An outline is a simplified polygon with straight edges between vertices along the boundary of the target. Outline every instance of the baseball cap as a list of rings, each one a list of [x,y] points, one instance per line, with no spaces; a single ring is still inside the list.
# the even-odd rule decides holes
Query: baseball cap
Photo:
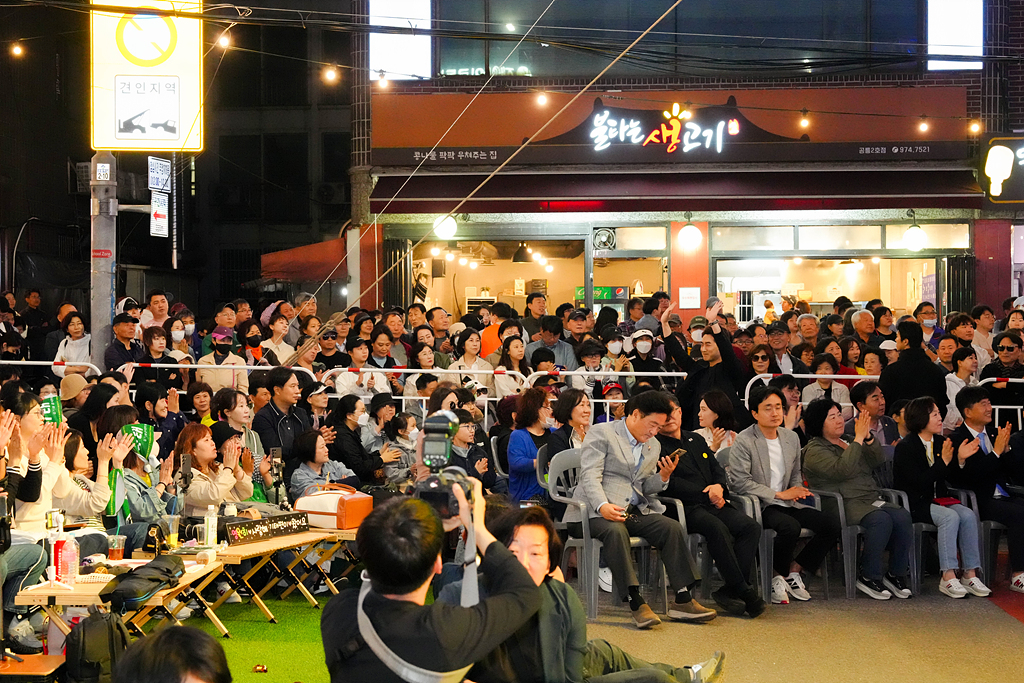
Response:
[[[448,331],[450,335],[455,336],[462,332],[466,329],[466,324],[460,321],[455,323],[451,324]]]
[[[301,395],[303,400],[308,400],[311,396],[323,393],[327,390],[328,386],[320,382],[315,382],[302,389]]]
[[[395,405],[396,403],[391,394],[386,392],[373,395],[371,400],[368,412],[373,415],[382,408],[388,405]]]
[[[210,427],[216,448],[218,449],[228,440],[236,436],[240,436],[241,433],[233,428],[225,421],[217,421]]]
[[[680,316],[675,313],[673,313],[668,316],[667,321],[669,325],[681,325],[682,323]]]
[[[631,337],[631,340],[635,340],[641,337],[648,337],[653,339],[654,335],[653,335],[652,331],[644,328],[640,328],[635,331]]]
[[[884,340],[879,346],[880,349],[884,351],[893,350],[897,350],[897,345],[895,341],[891,340]]]
[[[116,315],[112,321],[112,325],[115,325],[125,323],[131,323],[135,324],[139,322],[138,318],[136,318],[127,313],[122,312]]]
[[[131,297],[126,296],[117,303],[115,307],[115,313],[118,314],[124,313],[129,310],[136,309],[140,309],[141,307],[136,300]]]
[[[784,334],[789,334],[790,332],[788,325],[784,323],[778,321],[769,325],[767,329],[767,333],[769,336],[775,333]]]
[[[625,394],[625,392],[620,383],[611,382],[603,385],[603,395],[607,395],[610,391],[616,389]]]
[[[76,398],[89,384],[81,374],[66,374],[60,384],[60,400],[65,401]]]
[[[587,320],[587,314],[581,310],[577,309],[569,313],[568,320]]]
[[[696,315],[698,316],[694,316],[690,319],[688,329],[705,328],[708,326],[708,319],[704,316]]]
[[[233,338],[233,330],[231,327],[223,326],[217,326],[211,331],[211,335],[215,338],[227,339],[229,340]]]

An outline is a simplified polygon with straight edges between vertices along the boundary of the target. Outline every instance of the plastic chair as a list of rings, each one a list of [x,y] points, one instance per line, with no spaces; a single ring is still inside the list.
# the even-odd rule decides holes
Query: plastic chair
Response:
[[[982,573],[986,582],[993,583],[996,564],[996,555],[999,546],[1000,534],[1008,529],[1001,523],[991,520],[982,520],[976,494],[973,490],[949,488],[950,493],[959,497],[962,503],[970,508],[978,515],[981,546]],[[1009,568],[1011,574],[1013,570]]]
[[[923,542],[925,533],[932,533],[937,535],[937,527],[931,524],[916,522],[912,524],[914,536],[914,548],[910,558],[910,569],[911,589],[914,594],[919,594],[922,582],[923,566]],[[888,488],[883,488],[882,493],[889,501],[902,507],[909,512],[910,508],[908,495],[904,491]]]
[[[508,474],[502,469],[498,455],[498,445],[499,437],[495,436],[490,438],[490,445],[494,467],[497,474],[508,479]]]
[[[548,445],[544,444],[538,449],[535,467],[536,478],[539,485],[546,490],[548,489],[548,481],[546,475],[548,471]]]
[[[738,497],[735,501],[741,504],[745,513],[762,525],[762,532],[759,544],[759,557],[758,576],[763,600],[770,602],[771,598],[771,586],[774,575],[774,541],[778,533],[771,529],[764,528],[761,514],[760,499],[752,495]],[[828,564],[826,560],[822,565],[820,569],[825,591],[825,600],[830,599]],[[802,528],[800,538],[811,538],[815,533],[809,529]],[[821,509],[820,501],[816,497],[814,506],[817,511]]]
[[[719,464],[725,469],[728,469],[729,465],[729,460],[731,453],[731,447],[725,447],[718,450],[714,455]]]
[[[834,498],[837,502],[838,512],[841,528],[841,536],[846,594],[847,599],[856,599],[856,586],[858,563],[859,538],[864,532],[864,528],[859,525],[851,525],[847,523],[842,494],[816,489],[808,489],[817,496]]]
[[[548,472],[549,494],[552,500],[578,508],[581,514],[582,538],[569,536],[564,545],[564,550],[575,549],[577,553],[577,566],[580,578],[580,585],[585,593],[588,619],[596,619],[598,615],[598,576],[600,551],[604,544],[591,536],[589,515],[587,504],[572,498],[581,473],[581,454],[579,449],[569,449],[554,455]],[[650,553],[653,549],[647,541],[638,537],[630,537],[630,547],[642,549],[638,574],[642,578],[651,572]],[[661,569],[658,578],[662,588],[666,614],[669,607],[666,576],[659,558],[657,566]],[[562,569],[564,575],[568,556],[567,552],[563,552]]]

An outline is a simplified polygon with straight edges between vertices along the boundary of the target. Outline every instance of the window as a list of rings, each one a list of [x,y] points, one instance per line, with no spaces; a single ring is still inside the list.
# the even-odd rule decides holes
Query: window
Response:
[[[983,52],[983,0],[928,0],[927,21],[928,53],[943,56],[955,55],[962,56],[981,56]],[[982,61],[961,61],[936,59],[928,61],[928,70],[953,70],[982,69]]]
[[[308,142],[306,133],[264,135],[263,165],[265,182],[264,218],[269,222],[304,223],[309,221],[310,189],[308,178]]]
[[[421,35],[371,33],[369,37],[370,63],[370,80],[378,80],[382,72],[391,80],[429,79],[432,74],[432,47],[430,35]],[[369,20],[372,25],[419,29],[429,29],[431,25],[431,0],[369,0]]]
[[[832,226],[798,226],[798,242],[800,251],[819,251],[877,249],[881,249],[881,225],[836,225]]]
[[[308,90],[309,66],[307,62],[307,32],[301,28],[281,27],[263,27],[263,42],[265,54],[263,58],[263,80],[264,106],[303,106],[308,104]]]
[[[970,249],[970,226],[966,224],[927,224],[921,223],[919,227],[923,229],[926,236],[921,249]],[[903,236],[910,227],[910,224],[890,225],[886,225],[886,249],[904,249]]]
[[[765,227],[714,227],[711,232],[710,243],[713,251],[786,251],[794,249],[794,230],[793,226]]]

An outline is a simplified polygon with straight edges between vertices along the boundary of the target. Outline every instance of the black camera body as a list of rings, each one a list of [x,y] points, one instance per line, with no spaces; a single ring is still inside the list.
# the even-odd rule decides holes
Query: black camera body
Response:
[[[449,411],[441,411],[425,419],[423,425],[423,435],[420,445],[422,462],[431,472],[430,476],[413,487],[412,495],[430,504],[444,520],[459,516],[459,504],[453,493],[453,487],[457,485],[462,487],[468,502],[472,502],[472,485],[466,473],[462,468],[450,465],[452,438],[459,427],[458,420]]]

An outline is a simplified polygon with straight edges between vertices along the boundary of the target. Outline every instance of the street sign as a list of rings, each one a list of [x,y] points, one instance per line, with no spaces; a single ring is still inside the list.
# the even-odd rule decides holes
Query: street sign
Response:
[[[150,156],[148,159],[148,186],[150,190],[165,192],[169,192],[171,187],[171,161],[164,159]]]
[[[154,237],[169,237],[168,227],[169,223],[168,218],[169,196],[167,193],[156,191],[151,192],[151,210],[150,235]]]
[[[124,12],[96,11],[91,12],[92,56],[92,145],[94,149],[201,151],[203,146],[202,20],[146,14],[146,9],[173,10],[182,13],[201,13],[202,3],[159,0],[93,0],[93,4],[124,7]]]
[[[981,149],[981,167],[978,176],[980,184],[985,191],[988,201],[994,204],[1024,204],[1024,137],[993,134],[984,137]]]

